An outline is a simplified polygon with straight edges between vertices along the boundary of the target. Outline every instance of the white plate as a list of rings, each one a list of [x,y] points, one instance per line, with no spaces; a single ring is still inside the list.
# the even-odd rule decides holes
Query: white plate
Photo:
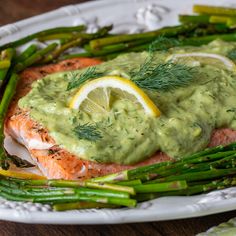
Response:
[[[152,29],[154,27],[161,27],[165,25],[170,25],[177,24],[177,15],[180,13],[191,13],[191,8],[194,3],[221,5],[233,5],[234,0],[217,1],[215,0],[187,0],[180,0],[176,1],[170,0],[102,0],[82,4],[64,7],[58,10],[54,11],[12,24],[0,28],[0,45],[10,41],[15,40],[28,34],[47,28],[66,25],[77,25],[83,23],[88,24],[90,31],[96,30],[97,25],[106,25],[114,23],[115,28],[114,32],[127,32]],[[189,197],[164,197],[140,204],[136,208],[132,209],[124,208],[120,209],[84,210],[79,210],[63,212],[54,212],[47,206],[43,206],[39,204],[25,203],[5,201],[0,199],[0,219],[28,223],[57,224],[105,224],[156,221],[185,218],[200,216],[232,210],[236,209],[236,187],[201,195]],[[8,145],[13,152],[27,155],[20,148],[12,145]],[[148,9],[151,8],[155,10],[154,16]]]

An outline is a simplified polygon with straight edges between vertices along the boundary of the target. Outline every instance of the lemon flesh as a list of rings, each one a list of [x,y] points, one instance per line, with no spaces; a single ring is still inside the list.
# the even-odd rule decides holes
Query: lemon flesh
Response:
[[[95,112],[104,113],[108,113],[112,104],[112,100],[114,97],[118,97],[122,99],[127,99],[132,101],[135,103],[140,104],[146,114],[157,118],[161,114],[159,110],[149,97],[146,95],[144,91],[139,88],[136,84],[129,80],[118,76],[106,76],[88,82],[83,85],[77,92],[72,99],[69,105],[70,108],[76,109],[80,109],[90,113]]]

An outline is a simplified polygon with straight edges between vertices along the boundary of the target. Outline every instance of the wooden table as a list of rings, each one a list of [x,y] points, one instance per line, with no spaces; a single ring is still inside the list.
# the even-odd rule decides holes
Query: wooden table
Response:
[[[76,226],[48,225],[31,225],[15,223],[0,221],[0,235],[3,236],[40,236],[44,235],[57,236],[68,236],[73,235],[90,236],[110,236],[114,235],[131,236],[137,235],[138,236],[144,235],[153,236],[189,236],[194,235],[222,222],[229,220],[231,218],[236,216],[236,211],[219,214],[204,217],[181,220],[168,221],[148,223],[143,223],[119,225]],[[4,0],[0,0],[1,5],[0,12],[0,25],[2,25],[16,21],[21,19],[39,14],[47,11],[52,10],[64,5],[76,3],[85,2],[80,0]]]

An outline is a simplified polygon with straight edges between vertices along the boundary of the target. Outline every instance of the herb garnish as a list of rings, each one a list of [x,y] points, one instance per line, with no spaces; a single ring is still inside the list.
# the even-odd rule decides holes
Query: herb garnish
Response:
[[[227,112],[236,112],[236,108],[232,108],[227,110],[225,111]]]
[[[97,140],[102,138],[101,132],[98,130],[96,125],[94,125],[87,123],[88,124],[78,125],[79,126],[75,127],[74,132],[76,135],[78,139],[83,139],[91,141],[97,141]]]
[[[78,74],[80,73],[71,72],[71,77],[67,87],[67,90],[69,90],[80,87],[83,83],[90,79],[94,79],[103,76],[103,73],[99,72],[96,71],[96,67],[89,67],[87,70],[78,77]]]
[[[188,85],[191,80],[193,79],[195,71],[194,68],[181,64],[177,64],[170,62],[163,63],[159,64],[152,64],[152,60],[147,60],[140,68],[138,71],[132,73],[131,77],[133,82],[134,82],[141,88],[151,90],[161,90],[165,91],[174,89],[175,88]]]
[[[179,46],[180,44],[180,43],[177,39],[164,37],[165,36],[159,36],[157,39],[152,42],[149,46],[149,52],[153,52],[158,50],[162,50],[165,51],[172,47]]]
[[[235,60],[236,62],[236,49],[232,49],[234,50],[229,51],[227,55],[227,57],[231,59],[231,60]]]
[[[179,41],[175,39],[169,38],[163,37],[165,36],[160,36],[154,41],[150,44],[149,49],[149,56],[145,61],[140,67],[138,71],[131,71],[131,80],[137,84],[141,88],[151,90],[161,90],[166,91],[171,90],[178,87],[187,86],[194,77],[195,69],[186,65],[180,64],[176,64],[172,62],[168,62],[157,64],[158,63],[153,63],[154,53],[157,50],[166,50],[171,47],[177,46],[179,45]]]

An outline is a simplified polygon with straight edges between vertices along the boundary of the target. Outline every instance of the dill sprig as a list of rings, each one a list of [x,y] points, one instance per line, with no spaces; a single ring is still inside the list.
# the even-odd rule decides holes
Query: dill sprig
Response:
[[[146,60],[139,70],[131,75],[132,81],[134,82],[141,88],[149,90],[167,91],[180,87],[187,86],[194,77],[195,72],[194,68],[186,65],[169,62],[158,64],[152,64],[151,58]]]
[[[71,77],[70,75],[69,82],[67,88],[67,90],[69,90],[80,87],[83,83],[90,79],[94,79],[103,76],[103,73],[99,72],[96,71],[96,67],[89,67],[86,71],[79,76],[78,77],[79,73],[77,72],[71,72]]]
[[[161,50],[165,51],[172,47],[175,47],[180,45],[180,44],[179,40],[172,38],[168,38],[163,36],[159,36],[157,39],[152,42],[149,46],[149,52],[151,53],[155,51]]]
[[[227,110],[225,111],[227,112],[236,112],[236,108],[232,108]]]
[[[87,123],[88,124],[79,125],[75,127],[74,132],[78,139],[83,139],[91,141],[97,141],[97,140],[102,138],[101,132],[98,129],[96,125],[94,125]]]
[[[236,49],[232,49],[234,50],[229,51],[227,55],[227,57],[231,59],[232,60],[236,61]]]

